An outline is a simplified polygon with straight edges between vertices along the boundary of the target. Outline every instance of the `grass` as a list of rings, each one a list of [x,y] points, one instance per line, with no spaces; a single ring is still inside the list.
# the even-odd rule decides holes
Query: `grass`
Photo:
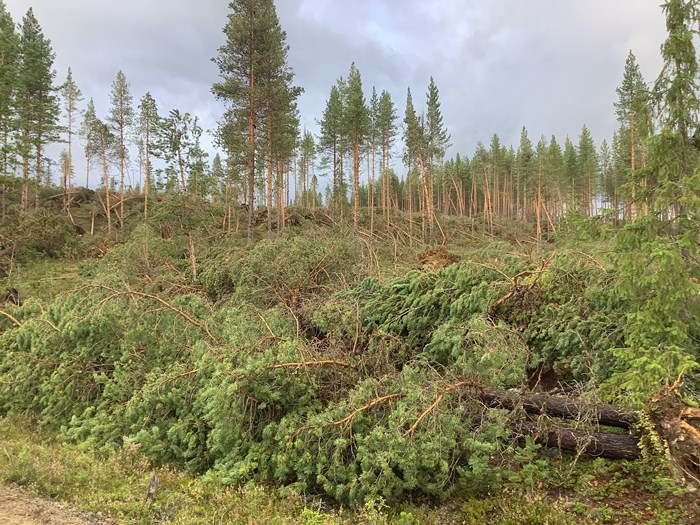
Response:
[[[295,494],[279,495],[270,488],[255,486],[229,487],[206,477],[194,478],[169,468],[155,468],[160,484],[156,502],[150,507],[145,503],[146,485],[153,467],[137,450],[123,450],[111,455],[101,455],[36,427],[26,420],[0,418],[0,482],[17,484],[36,494],[69,503],[85,511],[106,514],[121,523],[138,524],[170,523],[180,525],[211,523],[239,524],[366,525],[456,524],[531,525],[642,524],[694,524],[692,501],[693,496],[678,489],[667,490],[667,478],[643,463],[613,463],[600,460],[581,462],[545,487],[541,485],[529,490],[511,489],[477,498],[459,497],[439,506],[409,504],[391,508],[382,501],[370,501],[363,508],[352,510],[328,506],[325,502]]]

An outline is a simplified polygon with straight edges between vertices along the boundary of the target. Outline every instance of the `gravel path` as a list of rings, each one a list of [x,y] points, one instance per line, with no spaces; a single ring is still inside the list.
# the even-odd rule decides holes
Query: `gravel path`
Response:
[[[0,525],[101,525],[114,524],[115,522],[108,518],[98,515],[94,515],[73,509],[65,504],[35,496],[20,488],[2,484],[0,488]]]

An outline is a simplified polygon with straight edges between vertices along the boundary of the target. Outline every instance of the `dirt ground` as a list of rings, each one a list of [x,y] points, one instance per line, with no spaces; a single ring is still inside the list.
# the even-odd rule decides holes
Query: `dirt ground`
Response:
[[[0,524],[5,525],[102,525],[113,524],[113,521],[99,514],[91,514],[73,509],[64,504],[35,496],[20,488],[9,485],[0,484]]]

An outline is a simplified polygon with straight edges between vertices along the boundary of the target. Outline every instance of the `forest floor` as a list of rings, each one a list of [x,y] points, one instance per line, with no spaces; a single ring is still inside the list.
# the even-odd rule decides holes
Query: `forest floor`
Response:
[[[115,523],[112,519],[99,514],[92,514],[74,509],[66,504],[34,495],[21,488],[3,483],[0,487],[0,522],[4,525],[104,525]]]

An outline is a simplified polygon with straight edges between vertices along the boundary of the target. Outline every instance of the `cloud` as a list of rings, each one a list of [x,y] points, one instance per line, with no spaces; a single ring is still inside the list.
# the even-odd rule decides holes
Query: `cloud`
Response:
[[[648,81],[653,80],[660,69],[659,47],[665,37],[663,14],[655,3],[636,0],[354,0],[277,0],[277,10],[290,47],[289,61],[296,74],[296,83],[306,89],[299,102],[303,125],[315,132],[331,87],[339,76],[346,76],[353,60],[361,71],[368,98],[372,86],[391,93],[402,117],[407,87],[411,87],[417,107],[422,108],[429,78],[434,76],[440,91],[444,119],[452,136],[452,153],[472,154],[477,141],[488,142],[496,132],[505,144],[517,144],[523,124],[535,142],[541,134],[577,137],[582,125],[587,124],[598,142],[611,136],[616,126],[613,105],[628,51],[632,48]],[[219,72],[211,60],[224,41],[222,30],[227,21],[228,5],[223,0],[118,0],[4,0],[17,22],[31,5],[56,53],[57,81],[62,81],[69,65],[86,98],[94,97],[99,114],[106,115],[111,84],[118,70],[125,71],[136,104],[147,90],[154,95],[163,114],[173,107],[199,115],[204,128],[213,130],[224,109],[209,91]]]

